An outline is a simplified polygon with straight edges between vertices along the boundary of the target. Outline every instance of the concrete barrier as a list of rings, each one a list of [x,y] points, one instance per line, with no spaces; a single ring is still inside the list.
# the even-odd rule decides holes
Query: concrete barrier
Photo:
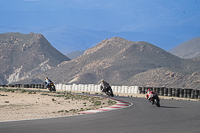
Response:
[[[168,88],[168,96],[171,97],[172,95],[172,88]]]
[[[35,84],[35,88],[38,88],[38,84]]]
[[[160,88],[156,87],[155,89],[158,95],[159,93],[160,95]]]
[[[191,98],[191,95],[192,89],[187,89],[187,98]]]
[[[25,84],[21,86],[24,88],[29,88],[29,84]]]
[[[172,96],[175,97],[175,88],[172,88]]]
[[[142,94],[142,87],[139,87],[138,90],[138,94]]]
[[[198,99],[198,90],[195,90],[194,98],[197,99]]]
[[[182,99],[184,96],[184,90],[182,89],[180,89],[180,95],[179,95]]]
[[[168,88],[164,88],[164,96],[168,96]]]
[[[184,89],[184,98],[187,98],[187,89]]]
[[[140,94],[145,94],[145,87],[142,87],[142,93]]]
[[[100,87],[99,85],[91,84],[81,84],[75,85],[77,84],[69,85],[59,84],[55,84],[55,86],[57,90],[70,91],[88,92],[101,92]],[[139,91],[139,86],[111,86],[112,89],[114,93],[120,93],[135,94],[139,94],[141,91]],[[141,86],[140,89],[141,90]]]
[[[195,90],[192,90],[191,93],[191,99],[194,99]]]
[[[161,96],[178,97],[183,98],[200,99],[200,90],[187,89],[175,88],[157,87],[150,87],[132,86],[127,86],[121,85],[123,86],[111,86],[112,89],[114,94],[118,94],[122,93],[127,95],[138,94],[146,94],[148,89],[150,89],[156,92]],[[88,92],[97,93],[101,92],[100,87],[100,85],[90,84],[77,84],[79,85],[74,84],[70,85],[64,84],[55,84],[56,89],[58,90],[67,91],[84,92]],[[6,87],[25,88],[32,88],[43,89],[45,88],[44,84],[17,84],[13,85],[9,84],[10,85],[0,85],[0,87]]]
[[[160,90],[160,95],[163,96],[164,96],[164,87],[161,87]]]
[[[179,88],[175,88],[175,97],[180,97],[180,92]]]

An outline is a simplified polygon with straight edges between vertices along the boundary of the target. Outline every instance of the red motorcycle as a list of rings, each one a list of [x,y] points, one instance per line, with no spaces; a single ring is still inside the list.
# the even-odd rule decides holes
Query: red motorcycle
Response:
[[[146,98],[147,96],[148,101],[152,103],[152,106],[154,104],[158,107],[160,107],[160,100],[157,93],[156,92],[152,92],[152,91],[148,93],[147,92]],[[149,97],[150,97],[150,98],[149,99]]]

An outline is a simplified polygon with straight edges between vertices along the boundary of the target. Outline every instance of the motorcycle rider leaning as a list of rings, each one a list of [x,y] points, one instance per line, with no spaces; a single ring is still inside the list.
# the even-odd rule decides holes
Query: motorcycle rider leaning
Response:
[[[47,78],[49,77],[45,77],[45,83],[47,88],[49,89],[50,87],[50,85],[52,81],[49,79]]]
[[[110,87],[109,83],[108,83],[102,79],[100,82],[100,88],[102,92],[102,93],[106,91],[106,89]]]
[[[146,98],[147,99],[151,102],[151,100],[153,105],[154,103],[153,97],[156,95],[156,92],[151,91],[151,89],[148,89],[147,91]]]

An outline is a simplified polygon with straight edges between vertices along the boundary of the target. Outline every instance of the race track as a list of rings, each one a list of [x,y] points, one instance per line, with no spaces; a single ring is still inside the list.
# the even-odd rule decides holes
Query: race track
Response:
[[[143,98],[123,97],[115,97],[115,99],[131,102],[134,104],[127,108],[120,109],[111,111],[91,114],[81,115],[59,118],[55,118],[35,120],[16,121],[10,122],[0,122],[0,133],[107,133],[105,132],[114,133],[157,133],[200,133],[200,102],[191,101],[175,100],[167,100],[161,99],[161,107],[153,106]]]

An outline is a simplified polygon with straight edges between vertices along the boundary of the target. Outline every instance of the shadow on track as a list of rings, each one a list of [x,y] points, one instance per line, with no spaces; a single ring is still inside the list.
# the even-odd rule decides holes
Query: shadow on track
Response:
[[[160,108],[179,108],[181,107],[177,107],[165,106],[160,106]]]

